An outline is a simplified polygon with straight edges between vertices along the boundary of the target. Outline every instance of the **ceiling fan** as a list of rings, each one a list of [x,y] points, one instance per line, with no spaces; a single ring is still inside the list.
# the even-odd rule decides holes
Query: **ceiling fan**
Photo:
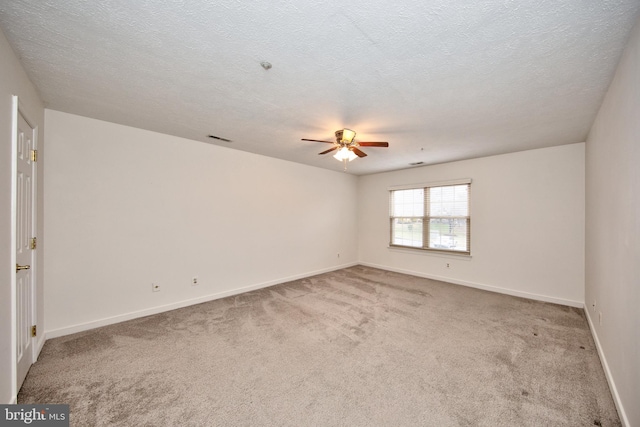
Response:
[[[364,157],[368,155],[357,147],[389,147],[389,142],[358,142],[354,140],[356,132],[346,128],[335,131],[336,142],[303,138],[302,141],[319,142],[333,144],[335,145],[331,148],[319,153],[321,155],[329,153],[336,150],[339,150],[333,157],[340,161],[351,161],[358,157]]]

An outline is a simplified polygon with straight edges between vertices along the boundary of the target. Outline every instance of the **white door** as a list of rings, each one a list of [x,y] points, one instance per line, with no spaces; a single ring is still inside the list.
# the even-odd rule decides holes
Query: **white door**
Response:
[[[35,239],[35,160],[34,156],[35,144],[35,130],[27,123],[22,114],[18,113],[16,148],[17,160],[16,195],[16,312],[17,390],[19,390],[33,361],[33,346],[32,329],[34,318],[35,249],[37,245]]]

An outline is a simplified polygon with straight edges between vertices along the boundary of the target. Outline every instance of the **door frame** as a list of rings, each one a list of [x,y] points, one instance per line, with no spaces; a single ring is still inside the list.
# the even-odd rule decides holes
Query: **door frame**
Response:
[[[38,150],[38,127],[26,112],[17,95],[12,95],[11,152],[11,174],[11,266],[16,265],[17,256],[16,252],[17,236],[17,157],[18,123],[20,114],[33,130],[33,148]],[[11,268],[11,351],[11,377],[13,392],[13,399],[16,403],[19,390],[17,384],[17,295],[17,278],[15,268]],[[38,254],[36,248],[31,257],[31,308],[31,325],[37,325],[37,294]],[[31,219],[34,238],[38,232],[37,209],[38,190],[37,186],[38,172],[37,162],[34,162],[32,180],[33,184],[32,191],[32,215]],[[37,337],[31,337],[31,363],[35,362],[37,358]]]

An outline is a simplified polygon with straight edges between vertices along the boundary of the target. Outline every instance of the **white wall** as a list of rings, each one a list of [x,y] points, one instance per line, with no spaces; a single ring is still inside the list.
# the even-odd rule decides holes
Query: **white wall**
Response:
[[[38,209],[39,221],[37,233],[42,247],[44,243],[42,229],[43,220],[42,201],[43,180],[42,167],[44,160],[44,140],[43,135],[44,111],[42,103],[35,88],[30,81],[2,32],[0,31],[0,198],[0,289],[0,403],[11,403],[15,397],[15,388],[12,376],[13,367],[12,326],[13,311],[11,294],[12,276],[15,269],[12,258],[11,235],[11,211],[12,201],[11,190],[12,168],[12,95],[18,95],[24,113],[39,129],[39,137],[40,161],[38,165],[39,180]],[[43,288],[42,251],[38,253],[38,272],[36,288],[37,296],[37,310],[38,324],[43,315]],[[42,345],[42,340],[37,346]]]
[[[581,307],[584,301],[584,143],[575,144],[404,170],[361,177],[358,188],[359,198],[359,255],[361,263],[506,293]],[[450,180],[471,177],[471,257],[439,255],[418,250],[389,248],[389,221],[388,192],[389,186]]]
[[[614,78],[588,137],[586,145],[586,295],[587,311],[601,350],[601,358],[605,363],[605,368],[627,426],[640,426],[640,195],[640,21],[633,31]],[[602,312],[602,325],[597,316]]]
[[[46,109],[48,156],[46,168],[46,237],[50,243],[46,250],[46,330],[50,337],[237,292],[352,264],[357,262],[356,177],[239,151]],[[152,294],[151,283],[159,283],[162,291]],[[191,286],[191,278],[198,275],[199,286]]]

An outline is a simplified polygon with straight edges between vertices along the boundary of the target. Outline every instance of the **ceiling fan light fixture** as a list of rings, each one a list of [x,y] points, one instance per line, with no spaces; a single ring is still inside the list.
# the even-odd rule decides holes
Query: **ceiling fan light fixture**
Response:
[[[349,162],[353,160],[358,157],[354,152],[350,150],[346,147],[342,147],[333,157],[340,161],[343,161],[348,160]]]

